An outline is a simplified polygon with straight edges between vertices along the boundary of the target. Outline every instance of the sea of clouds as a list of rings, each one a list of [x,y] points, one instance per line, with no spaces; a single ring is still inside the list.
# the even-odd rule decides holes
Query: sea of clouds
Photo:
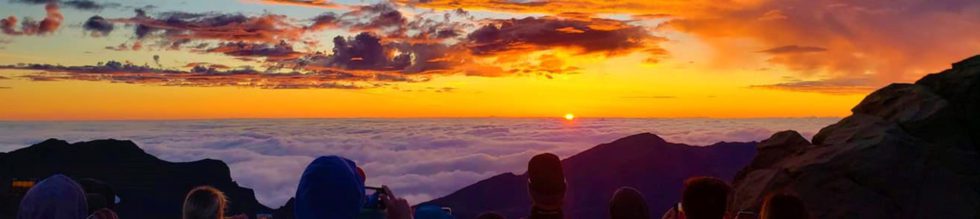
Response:
[[[293,196],[300,176],[306,165],[319,155],[341,155],[353,160],[367,172],[367,185],[388,185],[399,195],[417,203],[445,195],[472,183],[505,172],[522,173],[530,156],[543,152],[552,152],[564,158],[597,145],[630,135],[645,132],[657,134],[669,141],[694,145],[707,145],[721,141],[757,141],[767,138],[776,131],[796,130],[809,138],[823,127],[836,122],[837,118],[795,118],[791,119],[578,119],[573,122],[556,119],[310,119],[149,121],[79,122],[0,122],[0,152],[9,152],[53,137],[71,142],[110,138],[134,141],[147,152],[168,161],[191,161],[209,158],[222,160],[230,166],[232,176],[240,185],[254,189],[260,202],[271,207],[279,207]]]

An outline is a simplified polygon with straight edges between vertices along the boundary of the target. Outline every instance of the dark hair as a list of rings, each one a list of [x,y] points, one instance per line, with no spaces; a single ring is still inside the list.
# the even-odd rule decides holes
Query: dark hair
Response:
[[[224,216],[224,211],[226,207],[226,196],[219,190],[209,186],[201,186],[196,188],[195,188],[188,193],[183,204],[183,219],[222,219]]]
[[[490,212],[485,212],[481,214],[476,218],[478,219],[505,219],[506,217],[496,212],[492,212],[492,211]]]
[[[610,202],[609,210],[611,219],[647,219],[651,218],[647,204],[645,199],[637,189],[630,187],[622,187],[616,191]]]
[[[77,181],[78,184],[82,187],[85,192],[90,214],[102,208],[115,209],[115,198],[116,196],[114,191],[110,185],[102,181],[90,178],[84,178]]]
[[[683,194],[681,205],[686,218],[693,219],[719,219],[723,218],[727,209],[727,200],[728,194],[731,189],[726,182],[716,178],[710,177],[696,177],[685,180],[685,187]]]
[[[803,202],[798,196],[786,193],[777,193],[767,197],[763,203],[760,213],[760,219],[805,219],[809,218],[808,211],[807,211]]]

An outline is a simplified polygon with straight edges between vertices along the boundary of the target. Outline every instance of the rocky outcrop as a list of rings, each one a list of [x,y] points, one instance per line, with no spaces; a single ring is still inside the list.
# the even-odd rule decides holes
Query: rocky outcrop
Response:
[[[31,146],[7,153],[0,153],[0,204],[0,218],[15,218],[18,198],[11,190],[11,179],[27,179],[40,180],[56,173],[64,174],[75,179],[90,178],[101,180],[112,186],[121,200],[115,209],[121,218],[180,218],[181,208],[185,194],[196,186],[209,185],[217,188],[224,192],[229,199],[228,213],[233,214],[243,213],[253,217],[258,213],[273,213],[271,209],[258,203],[251,189],[241,187],[231,179],[228,166],[221,161],[208,159],[193,162],[177,163],[164,161],[146,153],[131,141],[101,140],[69,144],[64,141],[52,139]]]
[[[980,218],[980,55],[952,65],[952,69],[929,75],[912,84],[893,84],[872,93],[852,110],[853,114],[821,130],[809,143],[794,131],[779,132],[757,146],[758,153],[749,166],[738,173],[733,184],[735,188],[731,210],[758,209],[761,199],[772,192],[786,192],[798,194],[804,201],[813,216],[819,218]]]
[[[723,142],[708,146],[694,146],[670,143],[653,134],[647,133],[627,137],[608,143],[599,145],[563,160],[562,164],[568,185],[564,208],[567,218],[608,218],[608,203],[616,189],[622,186],[633,186],[643,193],[652,214],[659,216],[679,200],[684,180],[693,176],[712,176],[730,180],[738,169],[748,164],[755,153],[755,143],[729,143]],[[528,195],[526,174],[517,175],[510,173],[504,173],[476,183],[461,189],[449,195],[430,202],[452,208],[455,215],[462,219],[475,218],[478,214],[488,211],[497,211],[511,218],[525,218],[530,210],[530,199]]]

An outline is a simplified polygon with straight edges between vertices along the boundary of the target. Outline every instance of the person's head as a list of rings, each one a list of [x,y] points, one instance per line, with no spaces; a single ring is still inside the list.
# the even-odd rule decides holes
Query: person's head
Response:
[[[616,191],[611,200],[609,210],[611,219],[647,219],[651,218],[646,201],[642,194],[634,188],[630,187],[622,187]]]
[[[769,196],[764,200],[760,214],[760,219],[805,219],[810,218],[802,200],[797,196],[784,193],[778,193]]]
[[[225,195],[219,190],[209,186],[201,186],[191,190],[186,197],[183,206],[183,219],[220,219],[224,218],[224,213],[227,202]]]
[[[499,213],[495,212],[484,212],[477,217],[477,219],[506,219],[506,217]]]
[[[41,181],[29,190],[22,199],[17,214],[17,219],[40,219],[45,218],[84,219],[88,214],[88,210],[84,192],[80,186],[74,181],[66,176],[59,174],[55,174]]]
[[[550,153],[543,153],[532,157],[528,164],[528,171],[527,169],[529,193],[535,205],[541,207],[556,208],[560,208],[563,202],[566,185],[560,159],[558,156]]]
[[[716,178],[708,177],[695,177],[685,181],[685,186],[682,197],[681,205],[686,218],[693,219],[720,219],[724,217],[727,209],[727,200],[728,194],[731,189],[726,182]]]
[[[353,219],[357,217],[366,200],[363,174],[361,174],[353,161],[337,156],[322,156],[311,162],[303,173],[296,191],[294,212],[297,219]]]
[[[91,178],[84,178],[79,180],[78,179],[78,184],[82,187],[85,192],[90,214],[95,212],[95,211],[103,208],[114,209],[115,207],[115,193],[111,187],[107,183]]]

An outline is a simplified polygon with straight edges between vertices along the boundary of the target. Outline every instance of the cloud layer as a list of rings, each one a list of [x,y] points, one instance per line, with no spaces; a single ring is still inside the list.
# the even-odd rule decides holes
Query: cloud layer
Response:
[[[504,172],[523,172],[528,158],[538,153],[551,152],[566,157],[596,145],[637,133],[650,132],[658,134],[670,141],[701,145],[722,141],[754,141],[764,139],[776,131],[794,129],[810,137],[821,127],[836,121],[831,119],[583,119],[571,124],[555,119],[413,119],[395,120],[373,119],[324,119],[320,120],[247,120],[124,122],[0,122],[0,151],[10,151],[51,138],[59,138],[74,142],[106,138],[131,139],[149,153],[170,161],[190,161],[208,158],[220,159],[228,163],[234,179],[241,184],[255,189],[259,201],[273,207],[281,205],[293,195],[301,172],[315,156],[334,154],[348,157],[359,163],[367,172],[369,185],[388,185],[414,203],[445,195],[479,180]]]

